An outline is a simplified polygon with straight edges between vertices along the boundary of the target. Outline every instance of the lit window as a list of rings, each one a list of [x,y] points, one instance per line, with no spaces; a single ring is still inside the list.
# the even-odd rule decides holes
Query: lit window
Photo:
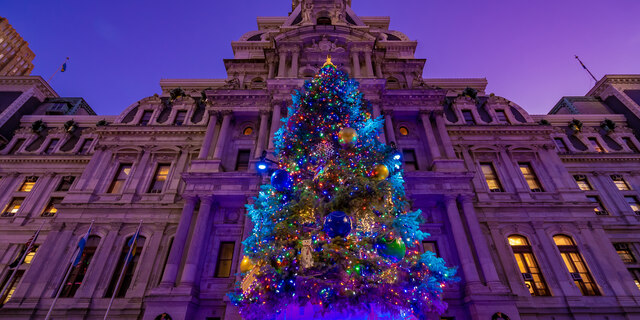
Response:
[[[403,149],[404,168],[407,171],[414,171],[418,170],[418,164],[416,156],[415,150],[411,149]]]
[[[493,164],[488,162],[489,163],[480,163],[481,168],[486,182],[491,192],[503,192],[503,190],[499,180]]]
[[[465,123],[469,125],[474,125],[476,124],[473,116],[472,111],[468,110],[463,110],[462,112]]]
[[[33,188],[38,179],[38,177],[34,176],[28,176],[30,177],[26,177],[25,180],[21,186],[18,191],[23,192],[30,192]]]
[[[631,274],[638,289],[640,290],[640,269],[634,268],[630,269],[629,270],[629,271]]]
[[[625,196],[625,199],[629,205],[631,209],[636,215],[640,215],[640,204],[635,196]]]
[[[597,205],[596,206],[594,209],[594,212],[598,215],[608,215],[608,212],[605,210],[603,205],[599,198],[596,196],[587,196],[587,199],[591,202]]]
[[[24,263],[25,264],[31,264],[36,254],[39,247],[39,245],[33,244],[31,250],[25,257],[23,261]]]
[[[543,192],[543,190],[539,181],[530,163],[519,163],[520,170],[527,183],[529,187],[532,192]]]
[[[506,113],[504,110],[496,110],[497,122],[500,123],[505,124],[509,123]]]
[[[115,176],[107,192],[108,193],[120,193],[127,179],[131,172],[132,164],[120,164]]]
[[[404,126],[402,126],[399,128],[399,132],[401,136],[408,136],[409,132],[408,128]]]
[[[78,152],[80,154],[87,154],[93,142],[93,139],[85,139],[83,142],[81,147]]]
[[[508,242],[512,249],[513,253],[526,286],[532,296],[546,296],[550,295],[546,283],[539,267],[531,246],[526,238],[518,235],[513,235],[508,237]]]
[[[559,152],[562,153],[567,153],[568,151],[567,145],[566,144],[562,138],[554,138],[554,141]]]
[[[628,244],[626,243],[614,243],[613,245],[617,252],[623,262],[627,264],[636,262],[636,260],[630,249]]]
[[[124,298],[132,282],[135,271],[145,244],[145,237],[139,236],[136,242],[136,248],[133,250],[132,255],[127,266],[116,294],[116,298]],[[123,247],[115,269],[105,295],[106,299],[112,297],[123,267],[124,260],[129,254],[129,244],[132,239],[132,237],[127,238]]]
[[[165,183],[167,179],[170,168],[170,164],[158,164],[156,171],[150,186],[149,193],[161,193],[163,189]]]
[[[235,242],[220,242],[220,248],[218,253],[216,270],[215,277],[220,278],[228,278],[231,274],[231,267],[233,259],[234,254]]]
[[[58,210],[56,207],[62,202],[63,198],[55,197],[57,198],[52,198],[45,209],[42,214],[42,217],[52,217],[56,214]]]
[[[91,235],[88,239],[86,243],[79,262],[71,271],[65,283],[60,296],[66,298],[74,297],[75,293],[82,284],[89,266],[98,246],[100,242],[100,237]]]
[[[600,295],[599,290],[592,276],[589,271],[587,266],[579,252],[578,248],[570,237],[562,235],[555,235],[553,239],[559,250],[566,267],[571,275],[572,279],[581,292],[585,296],[596,296]]]
[[[186,118],[187,112],[186,110],[179,110],[181,111],[177,111],[174,124],[178,126],[182,126],[184,123]]]
[[[607,152],[606,151],[595,137],[590,137],[592,138],[588,138],[588,140],[596,152],[601,153]]]
[[[10,300],[14,293],[17,288],[17,286],[25,272],[24,270],[17,270],[7,289],[0,298],[0,306],[4,305]],[[2,283],[2,288],[4,288],[9,280],[12,274],[11,272],[8,272],[5,277]]]
[[[585,175],[575,175],[573,176],[579,188],[584,191],[588,191],[593,190],[593,189]]]
[[[622,139],[630,150],[635,153],[640,153],[640,151],[636,145],[634,143],[631,138],[627,137],[623,137]]]
[[[611,178],[614,183],[618,189],[618,190],[623,191],[627,191],[631,189],[624,179],[624,177],[620,175],[611,175]]]
[[[243,135],[248,136],[252,134],[253,132],[253,128],[251,127],[246,127],[243,131]]]
[[[425,252],[429,251],[435,253],[436,256],[439,257],[439,252],[436,241],[423,241],[422,244],[423,248],[423,252]]]
[[[145,110],[142,115],[141,117],[140,124],[141,126],[145,126],[149,124],[150,121],[153,114],[153,111],[151,110]]]
[[[73,176],[63,176],[56,190],[57,191],[68,191],[73,183],[75,179],[75,177]]]
[[[45,151],[45,154],[49,154],[53,153],[57,145],[60,140],[61,139],[51,139]]]
[[[24,198],[13,198],[2,214],[2,217],[11,217],[15,215],[19,210],[24,200]]]
[[[249,167],[250,155],[251,151],[247,149],[240,149],[242,150],[238,150],[238,153],[235,170],[238,171],[247,171]]]

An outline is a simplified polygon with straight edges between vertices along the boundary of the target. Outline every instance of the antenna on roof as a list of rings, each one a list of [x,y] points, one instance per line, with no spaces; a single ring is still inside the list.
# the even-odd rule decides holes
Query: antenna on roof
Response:
[[[592,73],[585,65],[576,54],[575,57],[581,65],[589,74],[596,82],[598,81],[594,75]]]

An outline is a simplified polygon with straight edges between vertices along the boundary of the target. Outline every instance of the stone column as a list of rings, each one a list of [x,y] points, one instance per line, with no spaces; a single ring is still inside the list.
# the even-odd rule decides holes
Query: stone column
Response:
[[[271,56],[267,58],[268,68],[268,77],[266,78],[270,79],[274,78],[275,72],[275,59]]]
[[[215,112],[211,111],[209,116],[209,120],[204,140],[198,158],[199,160],[203,160],[208,158],[212,145],[216,127],[217,125],[217,113]]]
[[[185,203],[173,242],[160,286],[166,286],[164,287],[174,286],[179,267],[182,259],[185,246],[187,240],[196,202],[198,199],[194,196],[185,196]]]
[[[375,77],[373,70],[372,59],[371,57],[372,53],[370,52],[366,52],[365,55],[365,61],[367,73],[367,76],[372,78]]]
[[[286,77],[286,63],[287,53],[286,51],[282,51],[279,55],[279,61],[278,76],[276,77],[281,78]]]
[[[493,288],[506,289],[499,279],[487,242],[487,240],[483,233],[477,217],[471,196],[467,195],[459,195],[458,200],[462,208],[471,238],[472,242],[475,247],[483,274],[488,285]]]
[[[434,115],[436,122],[437,129],[439,133],[446,157],[450,159],[455,159],[456,157],[455,152],[449,136],[443,119],[444,115],[443,113],[437,113],[439,114],[434,113]]]
[[[213,202],[213,197],[209,196],[210,197],[201,197],[201,203],[197,218],[192,234],[191,241],[189,245],[188,252],[181,279],[180,286],[193,286],[197,278],[202,251],[207,234],[208,224]]]
[[[444,202],[452,233],[467,287],[480,287],[482,286],[469,244],[456,202],[456,197],[452,195],[444,195]]]
[[[395,142],[396,140],[392,119],[392,111],[390,110],[384,110],[383,112],[385,119],[385,126],[386,136],[387,142]]]
[[[254,155],[255,158],[260,158],[265,146],[264,145],[267,133],[268,122],[268,118],[269,112],[266,110],[261,110],[260,113],[260,125],[258,139]]]
[[[213,159],[221,159],[222,154],[229,132],[230,128],[230,124],[233,112],[228,110],[222,111],[223,119],[220,131],[213,156]]]
[[[299,69],[298,65],[299,61],[299,51],[297,48],[292,51],[292,59],[291,68],[289,74],[289,76],[293,78],[297,78],[298,74],[298,69]]]
[[[431,124],[430,115],[429,111],[424,110],[420,112],[420,116],[425,132],[429,150],[432,157],[432,160],[439,159],[441,156],[440,152],[439,147],[435,138],[433,129]]]
[[[354,52],[352,48],[351,57],[352,55],[353,71],[354,72],[352,72],[355,78],[360,78],[361,76],[360,67],[359,56],[359,52],[355,51]]]
[[[376,76],[379,78],[384,78],[382,68],[382,61],[380,60],[376,60],[376,69],[375,67],[376,72]]]
[[[274,145],[273,140],[275,133],[280,127],[281,123],[280,121],[281,113],[281,107],[280,103],[276,103],[273,105],[273,109],[271,125],[270,131],[268,148],[269,150],[273,150],[274,149]]]

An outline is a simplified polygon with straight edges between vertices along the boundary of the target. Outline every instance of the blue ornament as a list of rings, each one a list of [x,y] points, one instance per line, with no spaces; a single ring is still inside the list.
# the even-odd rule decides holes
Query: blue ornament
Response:
[[[289,173],[285,170],[279,169],[274,172],[271,177],[271,184],[277,191],[282,192],[290,191],[293,185],[293,181]]]
[[[334,238],[339,236],[341,237],[345,237],[350,234],[351,228],[351,219],[344,212],[340,211],[334,211],[329,214],[325,219],[324,226],[324,230],[330,238]]]

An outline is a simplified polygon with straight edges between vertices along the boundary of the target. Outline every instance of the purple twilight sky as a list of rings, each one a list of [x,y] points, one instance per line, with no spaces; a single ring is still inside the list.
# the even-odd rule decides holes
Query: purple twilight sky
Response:
[[[427,59],[424,78],[441,78],[486,77],[489,81],[488,91],[512,100],[534,114],[547,113],[563,95],[584,95],[594,83],[573,57],[577,53],[598,78],[606,74],[625,73],[640,73],[640,21],[636,15],[640,10],[640,0],[539,0],[535,1],[507,0],[353,0],[353,8],[359,16],[391,16],[391,29],[401,31],[420,43],[415,57]],[[257,29],[255,18],[259,16],[284,16],[291,10],[291,0],[185,0],[179,1],[157,0],[100,1],[74,0],[5,0],[0,2],[0,11],[27,41],[36,54],[34,75],[42,75],[46,81],[67,56],[71,57],[67,72],[56,75],[51,84],[60,96],[83,96],[98,114],[118,114],[130,104],[160,91],[158,82],[162,78],[226,78],[222,58],[233,58],[230,43],[246,32]]]

